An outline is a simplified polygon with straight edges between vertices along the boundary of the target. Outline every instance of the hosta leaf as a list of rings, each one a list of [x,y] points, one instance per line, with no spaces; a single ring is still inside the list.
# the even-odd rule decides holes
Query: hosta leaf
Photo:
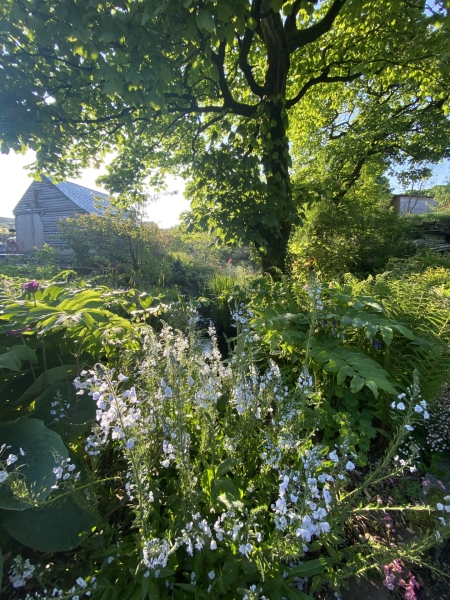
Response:
[[[0,438],[5,445],[10,446],[5,452],[6,456],[10,454],[17,456],[17,461],[7,468],[10,475],[0,487],[0,508],[16,511],[22,511],[29,508],[31,501],[42,501],[46,499],[56,481],[56,475],[52,472],[60,458],[65,460],[68,456],[68,451],[58,434],[47,428],[41,420],[30,418],[15,422],[7,422],[0,425]],[[19,498],[13,492],[14,486],[23,497]]]
[[[91,532],[95,524],[95,518],[91,512],[77,503],[74,498],[69,496],[62,500],[51,503],[40,508],[29,508],[21,512],[0,510],[0,517],[7,531],[17,540],[26,546],[42,552],[52,552],[67,551],[77,547]]]

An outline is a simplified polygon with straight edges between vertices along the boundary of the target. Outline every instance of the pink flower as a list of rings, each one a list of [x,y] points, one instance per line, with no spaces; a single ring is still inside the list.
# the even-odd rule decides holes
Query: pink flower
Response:
[[[39,282],[35,280],[32,280],[24,284],[24,290],[28,292],[34,294],[38,291],[39,287]]]

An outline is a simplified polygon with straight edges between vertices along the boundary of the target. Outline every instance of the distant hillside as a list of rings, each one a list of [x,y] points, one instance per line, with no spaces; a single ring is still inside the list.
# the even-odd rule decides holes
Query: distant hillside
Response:
[[[0,235],[3,236],[9,233],[9,231],[8,230],[15,227],[15,222],[14,218],[12,218],[0,217]]]

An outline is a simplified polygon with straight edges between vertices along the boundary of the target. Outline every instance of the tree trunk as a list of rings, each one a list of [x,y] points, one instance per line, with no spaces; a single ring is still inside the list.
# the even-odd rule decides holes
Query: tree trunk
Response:
[[[286,85],[290,62],[290,58],[287,40],[280,15],[272,11],[270,0],[262,0],[261,13],[267,15],[261,21],[261,25],[267,52],[267,61],[264,88],[264,112],[261,132],[264,142],[265,155],[263,159],[264,171],[267,183],[266,225],[268,226],[264,237],[267,241],[265,252],[261,252],[262,268],[267,271],[274,267],[284,272],[286,268],[286,257],[289,239],[293,225],[298,219],[297,211],[294,205],[289,172],[290,161],[289,144],[287,136],[288,119],[285,107]]]

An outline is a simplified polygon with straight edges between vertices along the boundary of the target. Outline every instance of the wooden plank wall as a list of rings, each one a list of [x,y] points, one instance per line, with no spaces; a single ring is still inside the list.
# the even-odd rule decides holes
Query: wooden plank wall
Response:
[[[21,213],[16,216],[16,238],[19,245],[20,249],[26,252],[31,252],[34,247],[42,248],[44,244],[44,233],[42,220],[40,214],[36,212],[31,212],[29,213]]]
[[[44,179],[40,182],[33,182],[25,193],[14,210],[16,218],[16,230],[18,244],[28,236],[27,231],[23,229],[22,223],[25,224],[29,220],[18,219],[18,215],[36,213],[41,216],[43,227],[43,243],[56,247],[62,247],[63,243],[60,236],[59,221],[64,218],[73,217],[77,214],[85,214],[88,212],[79,207],[69,199],[54,185],[48,179]]]

